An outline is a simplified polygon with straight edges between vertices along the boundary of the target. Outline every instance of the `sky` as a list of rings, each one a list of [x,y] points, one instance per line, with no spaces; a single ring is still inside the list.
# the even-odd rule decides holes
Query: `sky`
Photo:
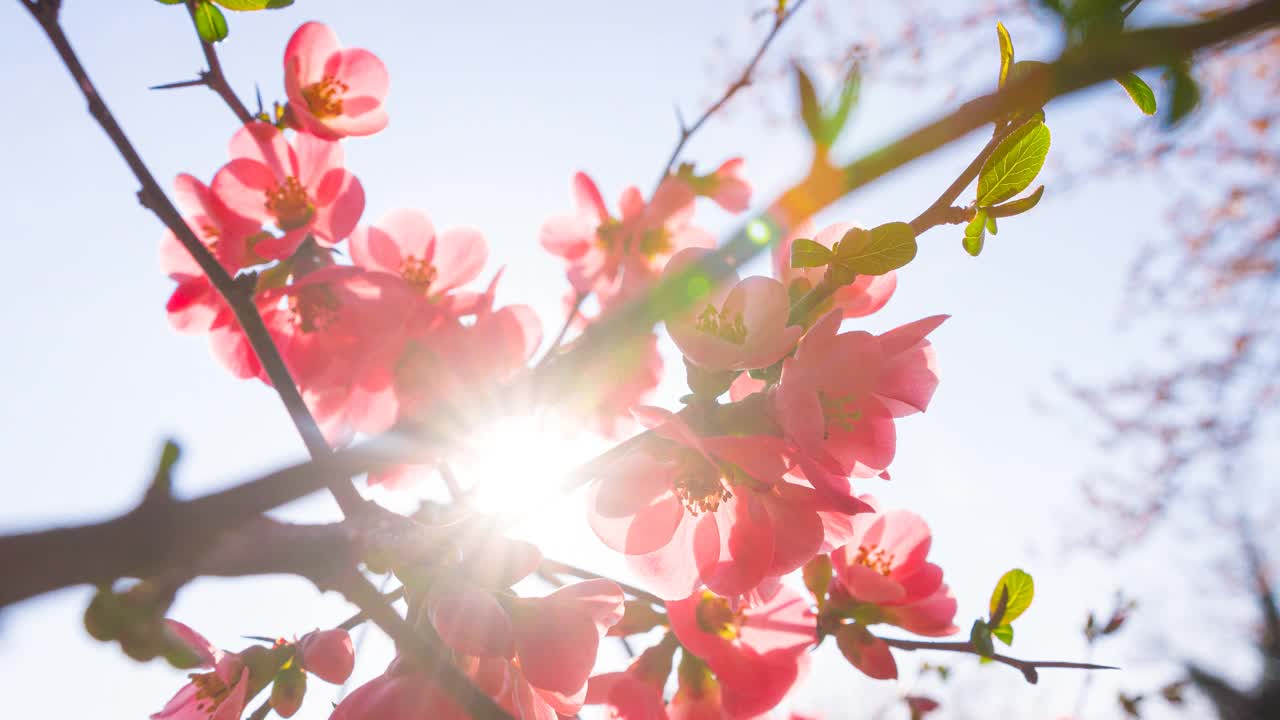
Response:
[[[1134,640],[1103,646],[1094,660],[1127,668],[1098,678],[1087,717],[1114,714],[1113,689],[1147,685],[1195,647],[1161,631],[1191,614],[1194,549],[1111,561],[1065,543],[1086,510],[1077,490],[1080,477],[1106,464],[1086,421],[1042,409],[1065,403],[1054,374],[1101,380],[1150,349],[1142,330],[1121,333],[1114,324],[1129,258],[1156,227],[1161,190],[1155,183],[1123,179],[1080,184],[1055,198],[1052,179],[1064,156],[1093,150],[1101,128],[1136,117],[1123,92],[1113,85],[1050,106],[1053,141],[1045,201],[1031,214],[1005,222],[977,260],[963,253],[959,227],[930,230],[886,309],[856,326],[878,332],[938,312],[953,316],[933,335],[943,378],[930,412],[901,421],[893,481],[868,487],[890,506],[911,508],[928,519],[935,533],[934,555],[961,601],[957,622],[967,627],[1005,569],[1023,567],[1036,577],[1036,603],[1019,625],[1014,655],[1083,660],[1079,628],[1088,609],[1105,610],[1119,585],[1148,591],[1152,620],[1135,619]],[[331,24],[346,45],[373,49],[391,70],[390,126],[377,136],[346,142],[347,163],[367,191],[366,222],[395,207],[422,207],[439,226],[478,225],[491,243],[491,265],[506,265],[501,301],[530,303],[554,329],[564,282],[560,265],[536,244],[541,222],[570,208],[569,179],[580,168],[593,175],[611,205],[628,183],[650,188],[677,136],[673,103],[690,118],[719,92],[764,29],[749,19],[756,4],[736,1],[391,3],[301,0],[285,11],[230,16],[231,38],[219,48],[226,73],[241,98],[283,99],[279,57],[292,30],[310,18]],[[173,283],[158,270],[159,223],[135,201],[136,183],[99,129],[42,34],[16,3],[0,4],[0,78],[7,92],[0,120],[0,206],[7,221],[9,276],[0,288],[3,474],[0,533],[105,519],[136,504],[165,437],[183,444],[177,492],[194,497],[305,456],[276,395],[260,383],[237,381],[215,364],[203,339],[172,332],[162,309]],[[189,172],[207,181],[224,161],[235,120],[214,94],[199,88],[156,93],[147,86],[194,77],[203,63],[188,20],[176,7],[67,0],[63,14],[67,33],[106,101],[158,178]],[[141,717],[158,709],[185,678],[162,663],[138,664],[84,634],[79,618],[91,590],[72,587],[0,613],[0,669],[14,717]],[[958,668],[952,688],[867,681],[825,646],[793,707],[835,718],[867,718],[911,689],[942,696],[961,691],[1010,717],[1057,718],[1073,709],[1083,677],[1073,672],[1047,672],[1033,689],[1008,668],[979,666],[966,657],[927,657]],[[341,599],[293,578],[195,581],[181,593],[171,613],[225,648],[239,648],[241,635],[292,635],[339,622],[351,612]],[[786,118],[787,88],[767,84],[735,102],[696,136],[684,156],[707,168],[741,154],[760,207],[802,173],[809,159],[800,126]],[[977,134],[847,199],[818,219],[873,224],[914,218],[954,177],[985,139]],[[938,114],[954,101],[948,90],[870,79],[838,155],[852,158]],[[539,541],[549,556],[610,572],[620,570],[582,523],[580,496],[547,506],[517,533]],[[993,32],[952,78],[964,93],[988,89],[998,63]],[[280,518],[320,521],[337,517],[331,500],[318,495],[281,509]],[[819,42],[811,20],[782,35],[776,57],[806,53]],[[371,632],[356,675],[365,679],[383,670],[387,643]],[[324,718],[333,689],[314,682],[300,718]],[[700,206],[697,223],[723,237],[736,226],[731,216]],[[1247,676],[1249,658],[1217,658],[1218,667]],[[524,466],[529,482],[554,481],[553,468]],[[616,669],[626,660],[611,647],[600,662]],[[957,706],[943,717],[992,717]],[[673,407],[677,376],[659,401]],[[1027,56],[1053,48],[1032,40]]]

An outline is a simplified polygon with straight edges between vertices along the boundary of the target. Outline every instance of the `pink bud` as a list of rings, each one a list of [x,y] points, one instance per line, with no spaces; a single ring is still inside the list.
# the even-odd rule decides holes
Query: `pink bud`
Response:
[[[335,629],[334,630],[316,631],[307,634],[297,644],[303,668],[325,681],[336,684],[344,683],[351,674],[354,666],[354,646],[347,630]]]

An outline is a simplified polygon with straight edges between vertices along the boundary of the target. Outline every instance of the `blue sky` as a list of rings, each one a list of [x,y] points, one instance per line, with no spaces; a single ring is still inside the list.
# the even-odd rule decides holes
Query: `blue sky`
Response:
[[[1052,379],[1058,369],[1083,378],[1106,378],[1149,346],[1142,330],[1121,337],[1113,324],[1128,261],[1158,219],[1160,187],[1127,179],[1087,184],[1055,198],[1052,177],[1064,154],[1088,152],[1106,124],[1135,120],[1124,93],[1114,85],[1049,107],[1054,139],[1046,199],[1030,216],[1008,220],[978,260],[963,254],[958,227],[931,230],[888,308],[859,326],[876,332],[940,311],[953,316],[934,336],[943,374],[931,411],[902,421],[893,483],[869,487],[888,504],[916,509],[935,528],[935,556],[961,599],[960,625],[980,613],[994,581],[1009,567],[1024,567],[1037,577],[1037,604],[1020,624],[1015,651],[1027,657],[1080,658],[1079,628],[1086,609],[1106,607],[1118,583],[1145,590],[1168,582],[1169,566],[1146,560],[1102,561],[1061,542],[1086,511],[1075,489],[1082,475],[1105,464],[1082,417],[1044,414],[1032,399],[1065,404]],[[157,268],[160,226],[135,200],[136,183],[95,124],[43,36],[16,3],[0,4],[0,72],[7,98],[0,120],[0,204],[8,225],[9,278],[0,287],[0,376],[8,378],[0,414],[5,460],[0,532],[105,518],[136,503],[164,437],[183,443],[178,492],[194,496],[303,456],[303,449],[276,397],[263,385],[235,380],[214,363],[202,339],[177,335],[162,310],[172,284]],[[541,221],[569,208],[569,177],[580,168],[593,174],[611,205],[627,183],[650,188],[675,139],[674,102],[690,117],[719,91],[734,66],[716,55],[744,58],[762,28],[747,20],[753,5],[741,2],[361,3],[301,0],[291,10],[230,17],[231,39],[220,48],[226,71],[241,98],[281,98],[280,55],[293,28],[311,18],[331,24],[345,44],[374,49],[391,71],[390,125],[383,134],[347,143],[347,163],[366,187],[368,221],[397,206],[421,207],[441,226],[472,224],[484,229],[496,261],[508,265],[502,299],[532,303],[552,327],[564,283],[560,266],[536,245]],[[186,16],[174,7],[66,2],[66,31],[105,98],[159,179],[186,171],[208,180],[223,161],[234,120],[213,94],[199,88],[155,93],[146,86],[193,77],[203,64]],[[83,634],[79,621],[88,590],[62,591],[0,615],[0,669],[21,717],[140,717],[159,708],[184,678],[162,664],[138,665]],[[172,613],[228,648],[240,647],[239,634],[296,634],[345,618],[346,604],[295,579],[200,580],[183,591]],[[786,89],[765,87],[735,104],[692,142],[685,156],[707,166],[740,153],[762,203],[801,174],[809,158],[797,126],[768,121],[757,100],[785,107]],[[946,186],[985,138],[974,136],[848,199],[819,219],[873,224],[912,218]],[[867,150],[945,109],[946,91],[872,80],[840,153]],[[963,668],[955,688],[998,693],[1010,716],[1054,718],[1072,709],[1081,676],[1054,671],[1030,689],[1008,668],[980,668],[965,658],[930,658]],[[865,681],[825,647],[795,707],[834,717],[868,717],[902,688]],[[1098,679],[1097,708],[1112,711],[1106,688],[1139,685],[1167,659],[1191,650],[1139,621],[1133,642],[1111,646],[1095,659],[1137,669]],[[548,555],[602,569],[616,567],[587,534],[547,540]],[[973,56],[955,80],[969,92],[993,83],[997,58],[993,31],[989,48]],[[332,503],[319,495],[285,509],[285,517],[332,518]],[[807,50],[815,28],[802,22],[780,39],[778,56]],[[1180,619],[1193,608],[1173,591],[1149,601],[1161,618]],[[330,690],[315,682],[301,718],[323,718]],[[360,677],[381,671],[388,648],[372,637]],[[700,224],[722,235],[734,225],[723,212],[699,210]],[[581,500],[569,498],[558,518],[578,518]],[[520,530],[537,539],[537,523]]]

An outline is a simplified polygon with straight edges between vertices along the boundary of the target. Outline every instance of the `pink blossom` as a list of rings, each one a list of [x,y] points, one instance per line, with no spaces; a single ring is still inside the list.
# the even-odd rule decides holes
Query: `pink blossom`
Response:
[[[796,683],[807,666],[808,651],[816,641],[816,618],[803,598],[790,588],[782,588],[768,604],[734,610],[728,601],[707,592],[696,593],[685,600],[667,603],[668,615],[672,630],[685,648],[706,663],[719,682],[722,706],[729,717],[749,717],[760,714],[777,705]]]
[[[310,233],[322,246],[333,246],[352,232],[363,210],[365,201],[363,188],[357,179],[343,167],[343,152],[340,144],[305,133],[297,133],[291,145],[282,132],[265,122],[251,122],[237,131],[230,144],[231,161],[216,173],[211,186],[214,194],[234,212],[257,222],[272,224],[284,233],[282,237],[260,240],[254,247],[256,253],[266,259],[287,257]]]
[[[150,716],[154,720],[238,720],[245,709],[250,671],[236,654],[224,652],[216,648],[203,637],[187,626],[172,620],[165,620],[167,629],[191,648],[208,671],[189,674],[190,682],[179,690],[161,711]]]
[[[544,248],[566,261],[570,282],[578,292],[595,292],[603,308],[650,285],[672,254],[686,247],[712,247],[715,238],[690,225],[695,196],[689,184],[671,176],[662,182],[647,204],[637,187],[628,187],[619,200],[620,218],[610,214],[594,182],[583,172],[574,176],[573,189],[576,206],[576,214],[551,218],[542,227],[540,241]]]
[[[369,270],[400,276],[416,293],[433,302],[438,302],[449,292],[475,279],[487,260],[487,248],[484,238],[478,230],[467,228],[452,229],[438,234],[426,214],[419,210],[400,209],[390,211],[375,225],[357,227],[349,239],[353,264]]]
[[[669,444],[625,456],[592,486],[589,519],[596,534],[611,548],[632,556],[633,568],[648,580],[651,591],[667,599],[685,597],[701,583],[723,596],[748,593],[766,578],[795,570],[815,554],[823,540],[823,525],[817,511],[827,509],[811,488],[782,481],[788,467],[786,442],[768,435],[699,437],[680,417],[656,408],[640,408],[636,415]]]
[[[431,673],[422,671],[413,663],[397,658],[386,672],[354,690],[335,708],[329,720],[395,720],[430,717],[434,720],[469,720],[470,716],[455,700],[436,683]]]
[[[789,324],[790,300],[784,285],[770,278],[755,276],[738,281],[736,273],[729,271],[731,279],[713,288],[705,298],[699,297],[690,309],[666,320],[668,331],[684,355],[695,364],[708,370],[744,370],[768,367],[792,351],[803,330],[802,326]],[[673,276],[687,270],[710,255],[711,251],[701,248],[688,248],[671,257],[663,276]]]
[[[355,655],[354,646],[348,631],[341,629],[314,631],[303,636],[297,643],[297,649],[303,669],[330,683],[339,684],[346,682],[354,669]]]
[[[946,636],[958,631],[952,623],[957,608],[956,601],[943,581],[943,570],[926,559],[931,545],[931,533],[924,520],[912,512],[899,510],[885,513],[865,514],[852,519],[852,530],[848,544],[831,553],[836,582],[832,595],[860,605],[875,606],[878,621],[897,625],[919,635]]]
[[[791,247],[797,238],[810,238],[816,242],[830,248],[848,232],[858,227],[851,223],[839,223],[828,226],[816,234],[812,235],[812,224],[806,221],[786,236],[773,252],[774,275],[791,291],[802,293],[815,286],[821,281],[826,268],[792,268],[790,261]],[[883,275],[860,275],[853,282],[838,289],[832,297],[830,307],[840,310],[845,318],[856,318],[872,314],[882,308],[889,300],[896,288],[897,280],[895,270]]]
[[[803,465],[806,477],[817,486],[829,486],[836,494],[848,494],[847,476],[870,477],[888,468],[896,450],[895,418],[926,410],[938,382],[935,354],[926,336],[947,318],[938,315],[905,325],[878,336],[860,331],[838,333],[842,314],[835,310],[822,318],[802,339],[794,356],[785,361],[776,396],[777,415],[787,436],[814,462]]]
[[[622,720],[667,720],[667,712],[664,706],[663,692],[672,668],[673,654],[678,645],[673,635],[667,634],[660,643],[647,649],[623,672],[607,673],[593,676],[589,679],[586,704],[605,705],[610,717]]]
[[[259,224],[234,214],[199,180],[189,174],[180,174],[174,182],[174,198],[186,224],[231,275],[251,263],[250,238],[262,230]],[[178,283],[166,306],[171,324],[178,330],[188,332],[208,332],[218,314],[227,308],[226,302],[214,288],[199,265],[171,231],[166,231],[161,243],[160,261],[162,270]]]
[[[365,49],[343,49],[331,28],[316,22],[308,22],[299,27],[290,40],[284,53],[285,86],[293,116],[306,131],[321,138],[333,140],[347,136],[361,136],[376,133],[386,126],[388,119],[383,107],[389,84],[389,77],[381,59]]]

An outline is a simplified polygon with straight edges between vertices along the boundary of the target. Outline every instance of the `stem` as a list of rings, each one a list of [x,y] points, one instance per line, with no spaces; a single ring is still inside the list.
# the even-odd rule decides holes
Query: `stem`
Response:
[[[220,96],[242,125],[252,121],[253,117],[246,107],[239,99],[231,88],[224,74],[216,50],[212,44],[199,37],[204,56],[208,65],[208,71],[201,73],[200,81]],[[196,5],[195,0],[186,0],[186,5],[194,26],[196,21]]]
[[[545,354],[536,367],[540,367],[548,362],[555,354],[560,347],[573,323],[580,312],[582,306],[590,295],[591,291],[575,291],[575,298],[563,324],[549,346]]]
[[[725,106],[738,92],[751,84],[753,73],[773,41],[786,22],[792,18],[804,4],[806,0],[796,0],[788,11],[774,14],[774,24],[741,74],[725,91],[720,98],[710,105],[695,121],[691,126],[686,126],[680,119],[680,135],[659,177],[657,187],[665,180],[689,140],[708,120]]]
[[[566,575],[586,580],[601,579],[607,579],[617,584],[623,591],[637,599],[644,600],[654,605],[662,607],[666,604],[661,598],[647,591],[598,574],[593,572],[550,559],[544,559],[541,563],[541,569],[545,572],[555,575]]]
[[[238,284],[188,226],[177,209],[166,195],[106,105],[71,46],[58,21],[58,2],[23,0],[23,4],[45,32],[88,103],[88,111],[106,133],[141,185],[138,196],[143,206],[150,210],[173,232],[233,311],[258,359],[287,410],[311,457],[318,460],[332,453],[318,425],[311,414],[253,302],[252,289]],[[365,502],[349,478],[334,478],[329,488],[346,515],[360,512]]]
[[[357,571],[353,570],[337,585],[343,594],[396,642],[397,650],[410,655],[419,661],[429,677],[457,702],[469,717],[484,720],[511,720],[511,716],[471,682],[451,661],[449,651],[439,644],[438,639],[429,637],[418,630],[390,606],[376,587]]]
[[[1098,670],[1119,668],[1088,663],[1056,661],[1029,661],[994,653],[988,657],[993,660],[1020,670],[1029,683],[1035,684],[1038,679],[1038,668],[1061,668]],[[965,653],[982,656],[969,642],[918,641],[904,639],[880,638],[889,646],[905,650],[930,650]]]
[[[910,222],[913,231],[918,235],[935,226],[947,223],[952,215],[951,207],[958,197],[979,174],[986,161],[998,146],[1018,125],[1010,123],[1002,127],[998,127],[989,141],[955,180],[938,198],[932,205]]]

